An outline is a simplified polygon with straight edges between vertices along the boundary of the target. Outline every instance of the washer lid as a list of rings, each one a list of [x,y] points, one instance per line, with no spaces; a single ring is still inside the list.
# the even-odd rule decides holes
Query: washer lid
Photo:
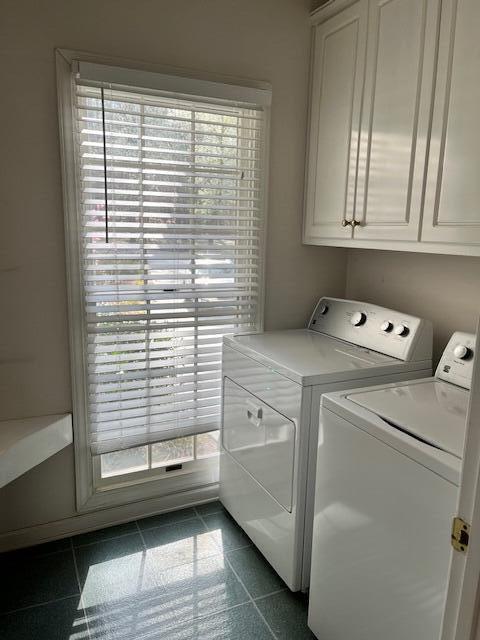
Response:
[[[466,422],[469,394],[467,390],[439,380],[417,381],[411,384],[349,394],[348,399],[374,413],[390,425],[405,432],[422,441],[462,459],[466,426]]]

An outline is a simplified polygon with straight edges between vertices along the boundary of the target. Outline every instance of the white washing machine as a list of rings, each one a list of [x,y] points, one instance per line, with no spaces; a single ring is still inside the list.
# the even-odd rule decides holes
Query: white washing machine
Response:
[[[447,586],[452,522],[456,509],[476,336],[455,332],[444,352],[434,378],[424,379],[326,395],[322,401],[318,447],[309,616],[308,622],[315,635],[323,640],[438,640]]]
[[[324,298],[317,304],[307,329],[280,331],[225,337],[223,352],[223,398],[220,465],[220,499],[229,512],[292,590],[306,589],[309,582],[316,452],[320,398],[324,392],[386,382],[391,382],[431,375],[432,328],[429,322],[398,312],[361,302]]]

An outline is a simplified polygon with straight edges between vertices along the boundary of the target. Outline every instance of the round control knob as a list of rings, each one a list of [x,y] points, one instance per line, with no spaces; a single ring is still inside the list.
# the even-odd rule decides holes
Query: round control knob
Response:
[[[393,326],[392,322],[388,321],[386,321],[382,323],[380,328],[381,328],[382,331],[387,333],[393,330]]]
[[[396,335],[404,337],[408,335],[409,331],[409,330],[407,326],[403,324],[400,324],[395,327],[394,331]]]
[[[318,311],[319,315],[325,315],[328,311],[328,305],[324,303],[322,303],[319,308]]]
[[[352,315],[351,320],[351,324],[354,326],[360,326],[364,324],[366,322],[367,318],[366,314],[362,312],[356,312]]]
[[[453,351],[455,358],[461,359],[465,359],[469,358],[471,354],[471,350],[467,347],[465,345],[459,344],[457,345],[456,345]]]

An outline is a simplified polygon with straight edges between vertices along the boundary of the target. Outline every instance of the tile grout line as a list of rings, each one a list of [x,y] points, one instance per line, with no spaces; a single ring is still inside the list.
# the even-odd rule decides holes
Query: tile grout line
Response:
[[[229,549],[226,551],[218,545],[218,544],[214,539],[214,544],[218,547],[219,551],[222,555],[228,553],[252,547],[252,543],[250,543]],[[197,517],[202,523],[206,529],[208,533],[213,533],[208,527],[207,523],[205,521],[204,516],[200,513],[196,507],[193,507],[197,513]],[[222,513],[221,511],[209,514],[205,514],[208,516],[213,515],[217,515]]]
[[[75,549],[81,549],[85,547],[88,547],[106,542],[110,542],[117,539],[122,539],[131,535],[135,535],[136,531],[133,530],[128,533],[121,534],[103,539],[85,543],[72,546]]]
[[[284,587],[284,588],[265,594],[262,595],[255,598],[254,597],[255,602],[268,598],[268,597],[282,593],[288,590],[288,587]]]
[[[191,619],[190,622],[193,625],[195,622],[207,619],[211,617],[214,617],[238,608],[243,607],[249,604],[249,602],[242,602],[237,604],[225,607],[211,611],[207,613],[200,614]]]
[[[147,551],[147,548],[145,540],[141,529],[139,525],[137,520],[134,520],[135,524],[141,539],[144,550],[145,551]]]
[[[229,554],[237,551],[242,550],[249,548],[251,548],[255,545],[249,544],[245,545],[243,545],[238,547],[234,547],[225,551],[222,550],[221,552],[227,554]]]
[[[146,531],[148,531],[154,529],[160,528],[177,525],[186,522],[190,522],[194,520],[198,519],[198,515],[194,515],[194,516],[182,519],[175,521],[162,524],[157,524],[144,529]],[[134,521],[137,522],[137,526],[140,528],[138,524],[138,520]],[[139,520],[147,519],[149,518],[142,518]],[[156,516],[151,516],[154,517]]]
[[[217,515],[225,513],[225,509],[223,508],[217,511],[213,511],[202,515],[199,510],[197,506],[192,507],[197,515],[197,517],[202,518],[205,516]]]
[[[0,617],[11,614],[15,614],[23,611],[48,605],[78,597],[78,594],[75,594],[33,604],[6,611],[0,612]],[[242,606],[249,603],[241,603],[216,610],[214,612],[198,616],[199,619],[218,613],[221,613],[230,609]],[[255,601],[261,600],[277,594],[287,590],[287,588],[274,591],[255,598]],[[241,548],[247,548],[246,546]]]
[[[70,543],[76,577],[79,590],[80,606],[81,604],[84,619],[86,625],[88,638],[92,637],[90,632],[88,619],[86,609],[84,602],[83,595],[78,567],[75,551],[75,547],[73,545],[73,540],[74,539],[70,538]]]
[[[74,595],[65,596],[58,598],[42,602],[24,606],[19,608],[1,612],[0,614],[0,618],[7,615],[14,614],[24,611],[49,605],[59,602],[62,602],[66,600],[74,598],[78,598],[80,596],[77,594],[72,594]]]
[[[243,582],[229,560],[227,553],[224,552],[223,556],[225,561],[241,585],[245,592],[250,602],[260,617],[263,621],[271,635],[274,640],[278,640],[270,625],[262,613]],[[208,528],[202,516],[196,509],[198,516],[208,531]]]
[[[82,544],[74,545],[74,549],[79,549],[85,547],[87,547],[106,542],[111,542],[112,540],[121,539],[134,534],[138,531],[143,537],[143,533],[138,523],[138,520],[131,520],[130,523],[133,522],[136,524],[136,531],[131,531],[127,533],[120,534],[110,537],[99,540],[88,542]],[[186,522],[191,522],[200,518],[197,516],[192,516],[191,518],[187,518],[176,522],[172,522],[163,524],[159,524],[148,528],[143,531],[150,531],[154,529],[177,525]],[[56,552],[50,552],[50,554],[55,553],[60,553],[61,551]],[[62,551],[68,550],[67,548]],[[78,535],[84,535],[83,533]],[[91,531],[93,532],[97,530]]]
[[[274,640],[278,640],[273,630],[248,590],[236,571],[227,556],[225,554],[225,560],[228,565],[236,577],[239,582],[245,590],[250,601],[261,618],[266,626],[268,630],[274,639]]]

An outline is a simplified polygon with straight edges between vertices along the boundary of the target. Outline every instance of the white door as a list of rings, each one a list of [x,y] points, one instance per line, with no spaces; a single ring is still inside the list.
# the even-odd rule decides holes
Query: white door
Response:
[[[366,75],[359,159],[357,195],[355,238],[373,240],[418,240],[430,113],[440,0],[370,0]]]
[[[294,469],[296,430],[294,422],[265,403],[229,378],[225,376],[223,391],[222,445],[237,463],[250,474],[263,489],[269,494],[286,510],[291,512],[293,503]]]
[[[311,103],[304,236],[305,243],[313,243],[324,238],[352,238],[352,227],[345,223],[353,220],[356,180],[357,156],[365,56],[368,0],[359,0],[350,7],[316,27],[314,33],[314,54],[312,75]]]
[[[432,242],[469,244],[475,246],[480,244],[480,131],[479,121],[480,105],[480,0],[443,0],[440,34],[438,66],[432,128],[431,145],[422,236],[422,240]]]
[[[441,640],[471,640],[480,638],[480,628],[478,628],[480,567],[480,408],[480,357],[475,360],[470,398],[463,466],[457,513],[462,519],[471,524],[470,543],[467,554],[452,550],[451,554],[450,575],[441,636]],[[479,344],[480,324],[477,333],[477,345]]]

